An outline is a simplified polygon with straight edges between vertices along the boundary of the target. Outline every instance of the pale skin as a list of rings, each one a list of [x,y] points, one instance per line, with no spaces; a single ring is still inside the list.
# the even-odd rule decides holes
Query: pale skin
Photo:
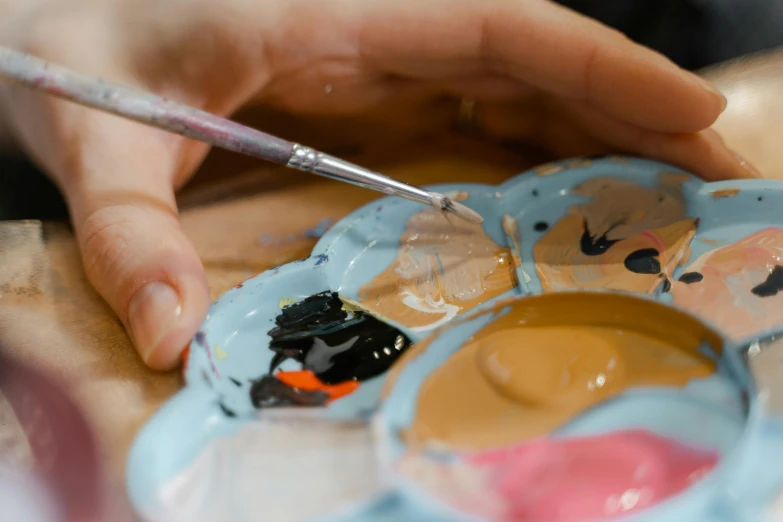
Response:
[[[432,102],[445,94],[475,98],[481,110],[480,129],[491,136],[539,144],[560,156],[622,152],[644,155],[679,165],[709,179],[756,177],[755,171],[729,151],[710,127],[725,107],[725,99],[706,82],[610,29],[545,0],[221,0],[0,0],[0,39],[2,43],[86,73],[141,86],[157,93],[227,117],[245,105],[261,104],[304,114],[351,114],[375,112],[434,128],[453,124],[455,114]],[[171,369],[205,316],[210,298],[201,262],[179,226],[174,192],[185,184],[208,151],[204,145],[23,90],[1,86],[0,115],[7,142],[21,147],[53,178],[66,196],[88,278],[124,323],[142,359],[153,369]]]

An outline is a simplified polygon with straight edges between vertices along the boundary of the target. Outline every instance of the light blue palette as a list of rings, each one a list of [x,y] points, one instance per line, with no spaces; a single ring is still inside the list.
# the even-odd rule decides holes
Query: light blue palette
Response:
[[[268,334],[283,304],[331,289],[355,301],[361,288],[393,263],[408,217],[423,210],[420,205],[397,198],[385,198],[360,208],[333,226],[319,241],[309,258],[262,273],[217,299],[191,347],[185,375],[186,387],[163,406],[139,433],[128,458],[127,479],[130,497],[138,512],[152,520],[171,499],[161,492],[212,442],[235,434],[260,418],[249,397],[250,381],[267,372],[272,356]],[[762,522],[761,513],[783,486],[783,421],[765,413],[761,403],[751,399],[749,411],[737,399],[746,383],[735,379],[709,380],[692,383],[674,396],[667,390],[645,395],[630,392],[577,418],[562,429],[560,436],[600,433],[629,426],[645,427],[716,449],[724,457],[715,470],[690,490],[650,509],[627,518],[632,521],[711,522]],[[499,245],[512,248],[501,225],[503,215],[511,216],[519,229],[521,268],[531,279],[474,310],[489,310],[498,300],[542,291],[531,252],[542,235],[533,228],[537,221],[556,222],[571,206],[585,200],[570,193],[571,187],[594,177],[612,177],[652,188],[661,172],[682,172],[667,165],[630,158],[606,158],[588,161],[568,161],[555,164],[556,173],[541,177],[542,169],[521,174],[500,185],[460,184],[431,187],[442,192],[468,192],[465,204],[484,216],[484,231]],[[708,238],[710,242],[692,241],[690,259],[769,227],[783,227],[783,184],[774,181],[752,180],[706,184],[694,177],[681,186],[687,214],[700,220],[695,238]],[[458,516],[408,486],[393,480],[381,494],[338,516],[325,513],[321,521],[355,522],[459,520]],[[425,355],[404,370],[410,385],[398,386],[383,407],[380,425],[390,422],[405,423],[415,405],[415,385],[473,332],[492,319],[495,312],[477,316],[441,334]],[[384,376],[363,383],[357,391],[314,414],[336,421],[368,421],[376,410]],[[261,513],[245,513],[226,520],[266,520]],[[396,326],[415,342],[428,334]],[[713,191],[738,188],[736,196],[713,198]],[[283,369],[299,370],[299,365],[287,360]],[[707,402],[715,406],[716,415],[705,414]],[[671,295],[659,292],[655,297],[667,302]],[[684,270],[681,266],[672,274],[678,278]],[[681,419],[703,419],[688,423]]]

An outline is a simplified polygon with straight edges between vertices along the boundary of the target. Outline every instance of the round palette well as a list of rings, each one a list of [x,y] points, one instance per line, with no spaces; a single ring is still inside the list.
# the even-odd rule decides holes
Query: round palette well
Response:
[[[619,293],[589,292],[575,294],[551,293],[507,301],[439,332],[412,350],[390,376],[389,393],[375,422],[388,474],[398,477],[402,490],[425,491],[435,499],[487,520],[545,520],[549,521],[604,520],[638,511],[638,520],[660,520],[675,502],[691,515],[707,508],[708,499],[682,492],[702,482],[713,485],[723,480],[722,462],[736,452],[746,428],[750,379],[746,365],[719,335],[688,316],[652,300]],[[565,343],[573,338],[575,345],[557,344],[554,329],[565,330]],[[601,353],[608,344],[618,338],[611,353]],[[531,386],[531,381],[547,392],[542,396]],[[558,372],[551,362],[564,363]]]
[[[525,301],[575,290],[634,292],[688,312],[719,329],[734,355],[733,345],[783,323],[783,268],[779,268],[783,242],[783,184],[762,180],[707,184],[670,166],[629,158],[562,161],[524,173],[498,186],[460,184],[435,187],[480,213],[486,221],[475,227],[405,200],[386,198],[359,209],[328,230],[307,259],[270,270],[229,291],[215,302],[189,350],[185,372],[187,386],[155,415],[138,435],[128,461],[128,488],[136,509],[150,520],[216,520],[230,512],[233,520],[424,520],[517,519],[449,503],[419,482],[408,479],[393,466],[411,462],[397,439],[401,411],[416,410],[417,386],[396,384],[378,412],[388,368],[436,330],[437,334],[421,360],[406,364],[402,374],[428,359],[436,369],[472,335],[499,315],[497,305],[510,297]],[[566,419],[541,446],[503,446],[515,456],[575,451],[566,441],[643,431],[641,438],[616,440],[617,448],[665,448],[648,433],[717,454],[706,475],[654,507],[624,515],[628,520],[696,520],[757,520],[783,487],[783,473],[765,469],[783,454],[783,430],[756,397],[755,382],[735,375],[730,379],[693,379],[685,385],[653,390],[635,386]],[[762,477],[763,483],[740,498],[728,492],[748,490],[747,477]],[[618,517],[631,501],[617,500]],[[453,452],[436,458],[455,463]]]

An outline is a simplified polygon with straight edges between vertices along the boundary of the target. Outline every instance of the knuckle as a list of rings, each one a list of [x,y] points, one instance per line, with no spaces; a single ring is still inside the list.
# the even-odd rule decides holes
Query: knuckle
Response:
[[[131,246],[134,242],[133,221],[127,210],[119,206],[107,206],[94,211],[86,217],[77,230],[85,270],[89,279],[97,286],[116,285],[118,280],[125,275],[130,260],[133,254]]]

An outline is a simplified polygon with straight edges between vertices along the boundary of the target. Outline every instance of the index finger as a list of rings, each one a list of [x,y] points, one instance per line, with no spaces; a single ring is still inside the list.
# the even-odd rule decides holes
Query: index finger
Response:
[[[392,2],[381,1],[362,3],[357,46],[361,55],[369,64],[386,72],[418,79],[446,78],[470,74],[495,76],[499,74],[565,98],[583,101],[612,116],[644,128],[663,132],[690,133],[709,127],[726,106],[724,97],[698,76],[681,69],[660,54],[630,41],[619,32],[547,0],[488,0],[481,2],[470,0],[400,0]]]

